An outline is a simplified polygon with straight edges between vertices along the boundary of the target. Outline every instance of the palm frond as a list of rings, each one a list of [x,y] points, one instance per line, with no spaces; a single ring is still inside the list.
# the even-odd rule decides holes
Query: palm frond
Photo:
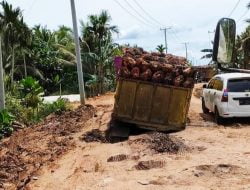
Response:
[[[61,65],[66,66],[75,66],[76,64],[76,62],[74,61],[69,61],[64,59],[58,58],[56,58],[57,62]]]
[[[207,54],[203,56],[202,55],[201,59],[207,59],[212,58],[213,54]]]
[[[206,53],[209,52],[207,53],[212,52],[214,51],[211,49],[203,49],[200,51]]]

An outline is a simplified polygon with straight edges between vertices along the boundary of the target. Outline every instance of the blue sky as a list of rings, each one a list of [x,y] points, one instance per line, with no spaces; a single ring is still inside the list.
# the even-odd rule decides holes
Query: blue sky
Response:
[[[119,36],[115,36],[115,40],[120,43],[136,44],[147,50],[154,50],[158,44],[164,44],[164,37],[160,27],[171,26],[174,28],[168,31],[169,52],[178,55],[185,56],[185,50],[183,42],[188,42],[188,57],[196,64],[206,64],[206,60],[201,61],[200,58],[202,56],[201,49],[210,47],[208,31],[213,31],[218,20],[222,17],[233,17],[237,22],[237,32],[240,33],[248,25],[243,21],[250,17],[250,11],[247,13],[246,5],[250,0],[173,0],[75,0],[77,12],[77,18],[86,21],[88,15],[93,14],[97,14],[102,10],[108,10],[113,19],[112,24],[118,26],[120,31]],[[70,0],[6,0],[10,3],[21,8],[26,22],[31,26],[38,24],[45,25],[50,29],[56,29],[60,25],[72,26],[70,6]],[[139,8],[138,4],[148,13],[150,14],[151,18]],[[230,14],[234,8],[239,1],[237,8]],[[119,6],[120,3],[129,13]],[[213,34],[210,34],[210,38],[213,39]]]

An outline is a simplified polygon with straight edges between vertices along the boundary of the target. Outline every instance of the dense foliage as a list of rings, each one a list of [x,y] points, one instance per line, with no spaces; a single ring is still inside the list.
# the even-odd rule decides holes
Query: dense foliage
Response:
[[[2,50],[6,94],[6,110],[0,112],[0,137],[7,136],[12,132],[11,123],[13,118],[11,114],[15,115],[15,119],[27,125],[37,122],[51,113],[59,113],[68,109],[68,105],[66,101],[61,99],[51,104],[44,103],[42,96],[47,95],[78,94],[78,83],[74,40],[71,28],[64,26],[60,26],[57,30],[53,31],[40,25],[35,26],[32,28],[28,27],[23,18],[22,11],[19,7],[15,8],[5,0],[0,3],[1,8],[0,15],[0,33]],[[84,78],[87,96],[94,96],[114,89],[115,85],[115,78],[113,66],[113,56],[121,54],[120,48],[113,41],[112,35],[118,33],[118,27],[110,25],[111,18],[106,11],[102,11],[99,15],[89,15],[87,22],[81,22],[81,28],[80,41]]]
[[[29,29],[24,20],[20,8],[15,8],[4,0],[1,4],[2,8],[2,12],[0,12],[0,32],[2,37],[3,55],[3,60],[5,72],[8,77],[7,86],[8,91],[13,89],[15,81],[21,80],[27,76],[31,76],[39,81],[43,88],[46,95],[53,94],[59,94],[60,88],[63,94],[78,93],[78,89],[75,50],[72,30],[65,26],[61,26],[55,31],[50,30],[45,27],[38,25]],[[111,17],[106,11],[102,11],[99,15],[90,15],[87,22],[81,22],[82,29],[80,39],[82,50],[82,59],[84,78],[88,96],[96,95],[114,89],[114,81],[113,56],[116,55],[118,45],[113,43],[112,35],[118,32],[117,26],[110,26]]]

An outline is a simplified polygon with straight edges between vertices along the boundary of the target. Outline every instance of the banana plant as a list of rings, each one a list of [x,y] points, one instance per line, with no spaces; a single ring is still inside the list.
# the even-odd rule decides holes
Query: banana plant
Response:
[[[4,138],[2,137],[8,136],[13,132],[12,123],[14,121],[14,117],[11,113],[6,110],[1,110],[0,113],[0,139]]]
[[[21,80],[20,83],[19,89],[20,89],[23,102],[26,107],[30,107],[34,109],[38,108],[39,105],[42,101],[41,97],[44,93],[44,91],[42,87],[40,86],[39,82],[32,78],[32,77],[28,77],[26,78]]]

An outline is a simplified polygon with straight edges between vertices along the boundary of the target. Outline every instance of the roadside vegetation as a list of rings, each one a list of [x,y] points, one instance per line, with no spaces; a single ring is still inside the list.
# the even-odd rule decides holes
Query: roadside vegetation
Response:
[[[59,26],[57,30],[52,30],[40,25],[29,27],[23,18],[22,11],[19,7],[14,7],[5,0],[0,3],[1,8],[0,15],[0,31],[2,50],[6,96],[6,109],[0,112],[0,138],[10,135],[14,129],[12,123],[17,121],[26,126],[39,122],[51,113],[60,113],[70,108],[66,100],[60,99],[52,104],[43,103],[43,96],[51,95],[78,94],[78,86],[74,40],[71,28],[64,26]],[[110,24],[112,19],[107,11],[103,11],[97,15],[89,15],[86,21],[81,21],[80,28],[81,26],[80,40],[83,70],[86,93],[86,97],[92,97],[115,89],[115,72],[113,64],[113,57],[122,54],[121,47],[113,41],[113,37],[119,33],[118,27]],[[234,67],[243,67],[248,68],[250,61],[250,25],[243,33],[236,37],[236,51]],[[211,58],[212,49],[205,49],[201,52],[209,53],[202,58]],[[155,49],[162,54],[165,50],[164,45],[160,45]],[[250,8],[250,3],[247,7]]]
[[[0,139],[5,136],[9,136],[13,132],[12,122],[17,121],[26,126],[36,123],[40,121],[51,113],[61,113],[69,108],[67,101],[60,99],[52,104],[43,103],[43,96],[50,95],[77,94],[78,90],[75,48],[73,34],[71,28],[64,26],[59,26],[57,30],[52,31],[44,26],[38,25],[31,28],[26,24],[22,14],[22,10],[18,7],[14,7],[6,1],[2,1],[0,5],[2,9],[0,13],[0,33],[1,37],[5,87],[6,93],[6,109],[0,112]],[[104,93],[115,89],[115,73],[113,67],[113,56],[121,54],[120,47],[113,40],[113,36],[119,33],[117,26],[110,25],[111,18],[106,11],[102,11],[99,15],[90,15],[86,22],[81,21],[81,28],[80,41],[83,66],[84,78],[86,89],[86,95],[89,97]]]

